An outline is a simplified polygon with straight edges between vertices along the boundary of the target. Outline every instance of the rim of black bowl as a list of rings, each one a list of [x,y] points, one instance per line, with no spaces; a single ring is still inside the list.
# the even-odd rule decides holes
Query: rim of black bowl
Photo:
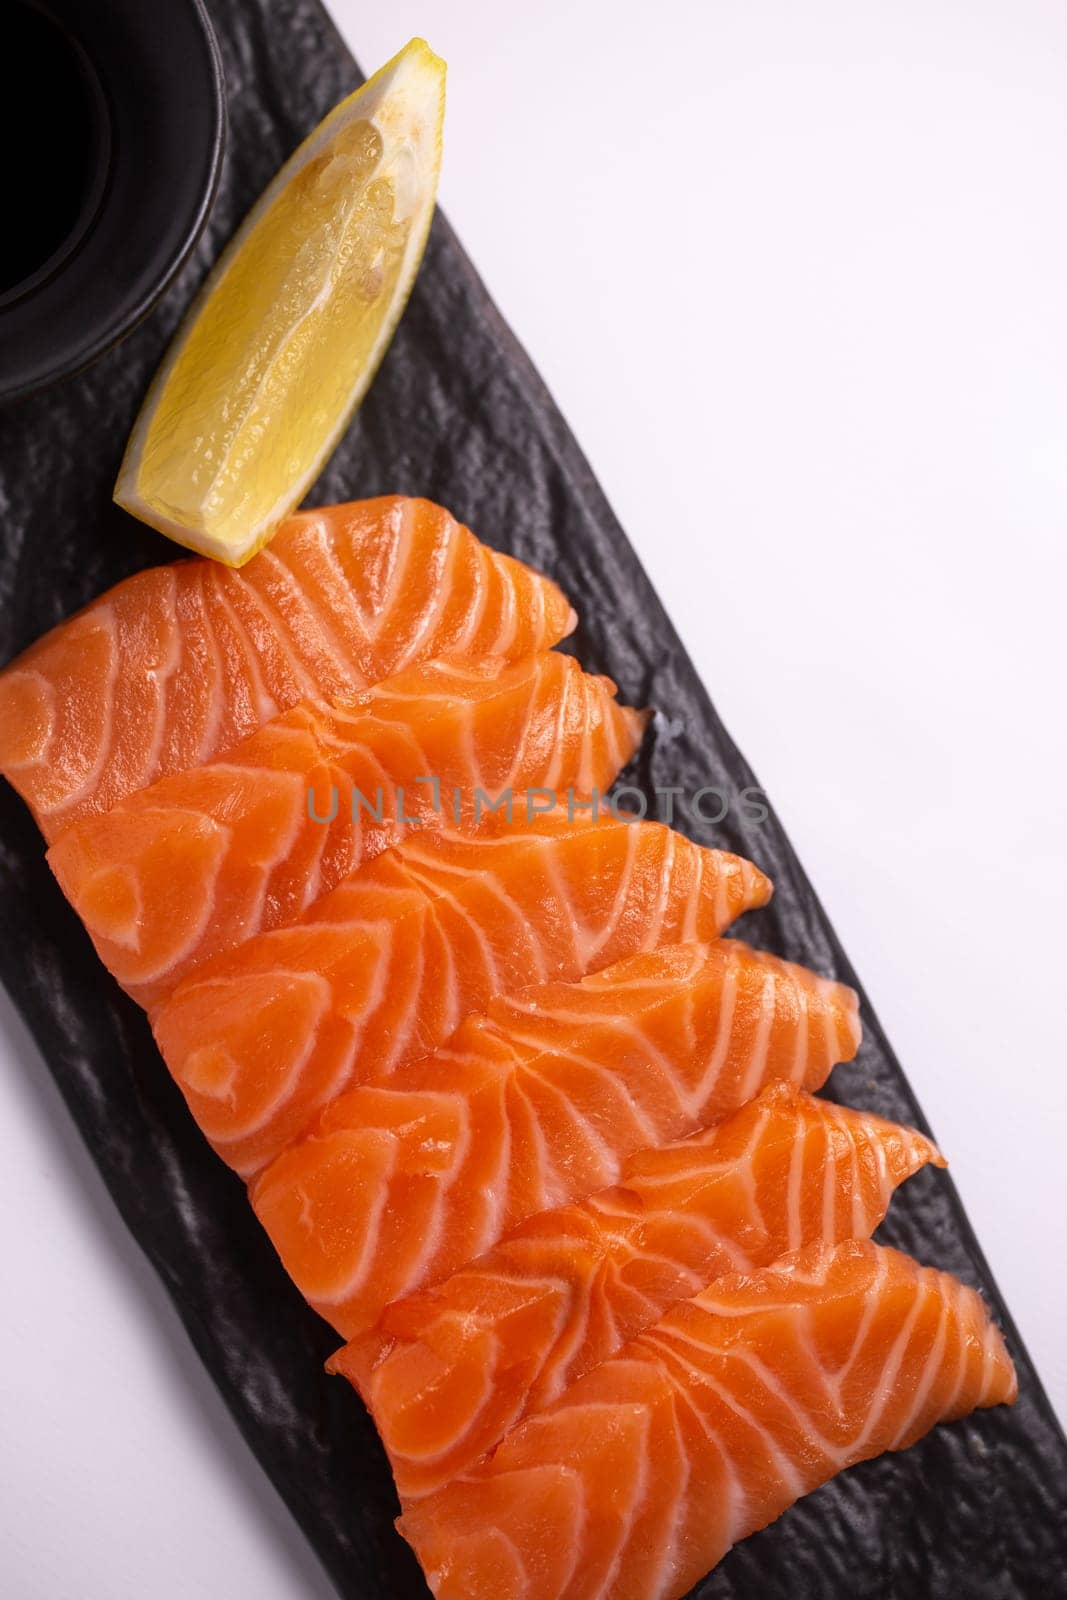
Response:
[[[226,131],[225,84],[220,51],[204,0],[168,0],[167,6],[144,7],[143,0],[29,0],[32,5],[61,26],[93,69],[93,93],[102,90],[109,117],[107,175],[70,238],[26,280],[0,298],[0,404],[28,397],[86,369],[134,330],[159,302],[199,240],[218,190]],[[172,220],[159,232],[151,201],[166,210],[166,195],[148,189],[165,190],[168,166],[181,186]],[[120,70],[135,60],[143,74]],[[162,171],[163,183],[151,182]]]

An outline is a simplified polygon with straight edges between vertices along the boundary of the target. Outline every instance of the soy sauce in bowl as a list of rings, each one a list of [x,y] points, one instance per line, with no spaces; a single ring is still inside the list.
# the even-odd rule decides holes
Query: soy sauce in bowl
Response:
[[[219,51],[203,0],[0,0],[0,130],[3,153],[0,187],[0,402],[16,400],[77,372],[115,345],[151,310],[193,248],[209,212],[221,163],[225,122],[223,81]]]
[[[59,22],[31,0],[6,0],[0,19],[0,137],[6,153],[3,204],[8,221],[0,239],[0,306],[35,288],[74,250],[98,211],[105,186],[111,133],[105,98],[94,69],[79,44]]]

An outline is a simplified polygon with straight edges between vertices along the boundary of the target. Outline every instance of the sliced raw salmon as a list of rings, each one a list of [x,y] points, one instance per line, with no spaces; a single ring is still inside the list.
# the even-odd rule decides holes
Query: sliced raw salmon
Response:
[[[348,1339],[373,1327],[390,1301],[444,1277],[486,1250],[522,1220],[618,1181],[623,1164],[634,1152],[679,1138],[730,1113],[776,1079],[818,1088],[836,1063],[853,1057],[860,1037],[854,991],[736,942],[725,940],[708,945],[677,945],[632,956],[579,983],[553,983],[488,1003],[484,1015],[468,1018],[438,1053],[400,1069],[385,1086],[356,1087],[329,1106],[310,1136],[284,1153],[254,1182],[251,1200],[292,1279],[316,1308]]]
[[[494,996],[554,978],[573,979],[665,941],[712,939],[741,912],[770,898],[769,881],[737,856],[699,848],[664,826],[558,811],[528,822],[498,813],[475,838],[461,833],[415,834],[369,863],[316,903],[298,923],[259,936],[208,962],[165,1001],[152,1018],[157,1041],[200,1126],[222,1157],[246,1177],[263,1166],[305,1130],[318,1111],[349,1085],[378,1077],[440,1045],[469,1012],[484,1009]]]
[[[398,1528],[411,1543],[439,1600],[678,1600],[739,1540],[775,1519],[803,1495],[855,1462],[912,1444],[938,1422],[1016,1398],[1016,1379],[1008,1352],[979,1295],[950,1276],[868,1242],[849,1241],[832,1249],[818,1244],[755,1274],[730,1276],[670,1310],[661,1321],[567,1390],[553,1407],[520,1423],[479,1471],[406,1508]]]
[[[293,920],[363,862],[401,840],[419,820],[475,827],[497,803],[524,805],[528,788],[585,796],[606,790],[637,747],[645,718],[615,702],[611,680],[586,675],[572,657],[545,652],[510,663],[506,657],[447,657],[389,678],[341,708],[306,702],[266,724],[230,750],[187,772],[170,775],[65,830],[49,852],[49,863],[111,972],[135,999],[152,1006],[209,956]]]
[[[757,1269],[804,1245],[868,1237],[882,1221],[896,1187],[928,1162],[945,1165],[935,1146],[918,1131],[819,1100],[789,1084],[777,1083],[721,1124],[676,1144],[640,1152],[625,1163],[617,1186],[526,1221],[491,1250],[439,1284],[393,1303],[372,1333],[345,1346],[329,1364],[358,1386],[384,1441],[402,1500],[426,1496],[472,1468],[524,1416],[543,1409],[582,1376],[659,1318],[673,1302],[692,1296],[724,1274]]]
[[[344,700],[410,665],[448,652],[520,656],[550,647],[572,629],[575,615],[557,586],[520,563],[485,547],[444,510],[423,500],[395,496],[299,513],[283,524],[272,544],[238,572],[201,559],[148,569],[126,580],[39,640],[0,675],[0,770],[27,801],[48,841],[81,817],[107,810],[118,800],[169,773],[193,767],[239,741],[263,723],[305,699]]]

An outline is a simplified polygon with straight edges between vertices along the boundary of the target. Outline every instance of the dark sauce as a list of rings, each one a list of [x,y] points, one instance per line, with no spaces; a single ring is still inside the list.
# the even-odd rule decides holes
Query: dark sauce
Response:
[[[88,58],[60,21],[36,0],[0,0],[0,150],[4,151],[0,179],[0,303],[15,299],[48,276],[74,249],[87,230],[99,206],[106,179],[109,133],[105,99]]]

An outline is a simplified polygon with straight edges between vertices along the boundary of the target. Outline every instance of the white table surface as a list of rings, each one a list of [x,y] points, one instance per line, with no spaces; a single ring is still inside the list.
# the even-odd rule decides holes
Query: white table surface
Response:
[[[1067,1416],[1067,1101],[1063,1046],[1065,893],[1064,542],[1067,495],[1067,13],[1057,0],[906,0],[875,7],[844,0],[726,0],[664,4],[391,0],[386,8],[335,0],[335,16],[368,69],[420,32],[451,62],[443,202],[506,316],[520,333],[589,455],[725,718],[771,794],[925,1106],[990,1260],[1062,1418]],[[333,1592],[222,1408],[154,1277],[124,1232],[33,1047],[6,1002],[0,1013],[0,1256],[0,1487],[3,1593],[17,1599],[284,1600]]]

